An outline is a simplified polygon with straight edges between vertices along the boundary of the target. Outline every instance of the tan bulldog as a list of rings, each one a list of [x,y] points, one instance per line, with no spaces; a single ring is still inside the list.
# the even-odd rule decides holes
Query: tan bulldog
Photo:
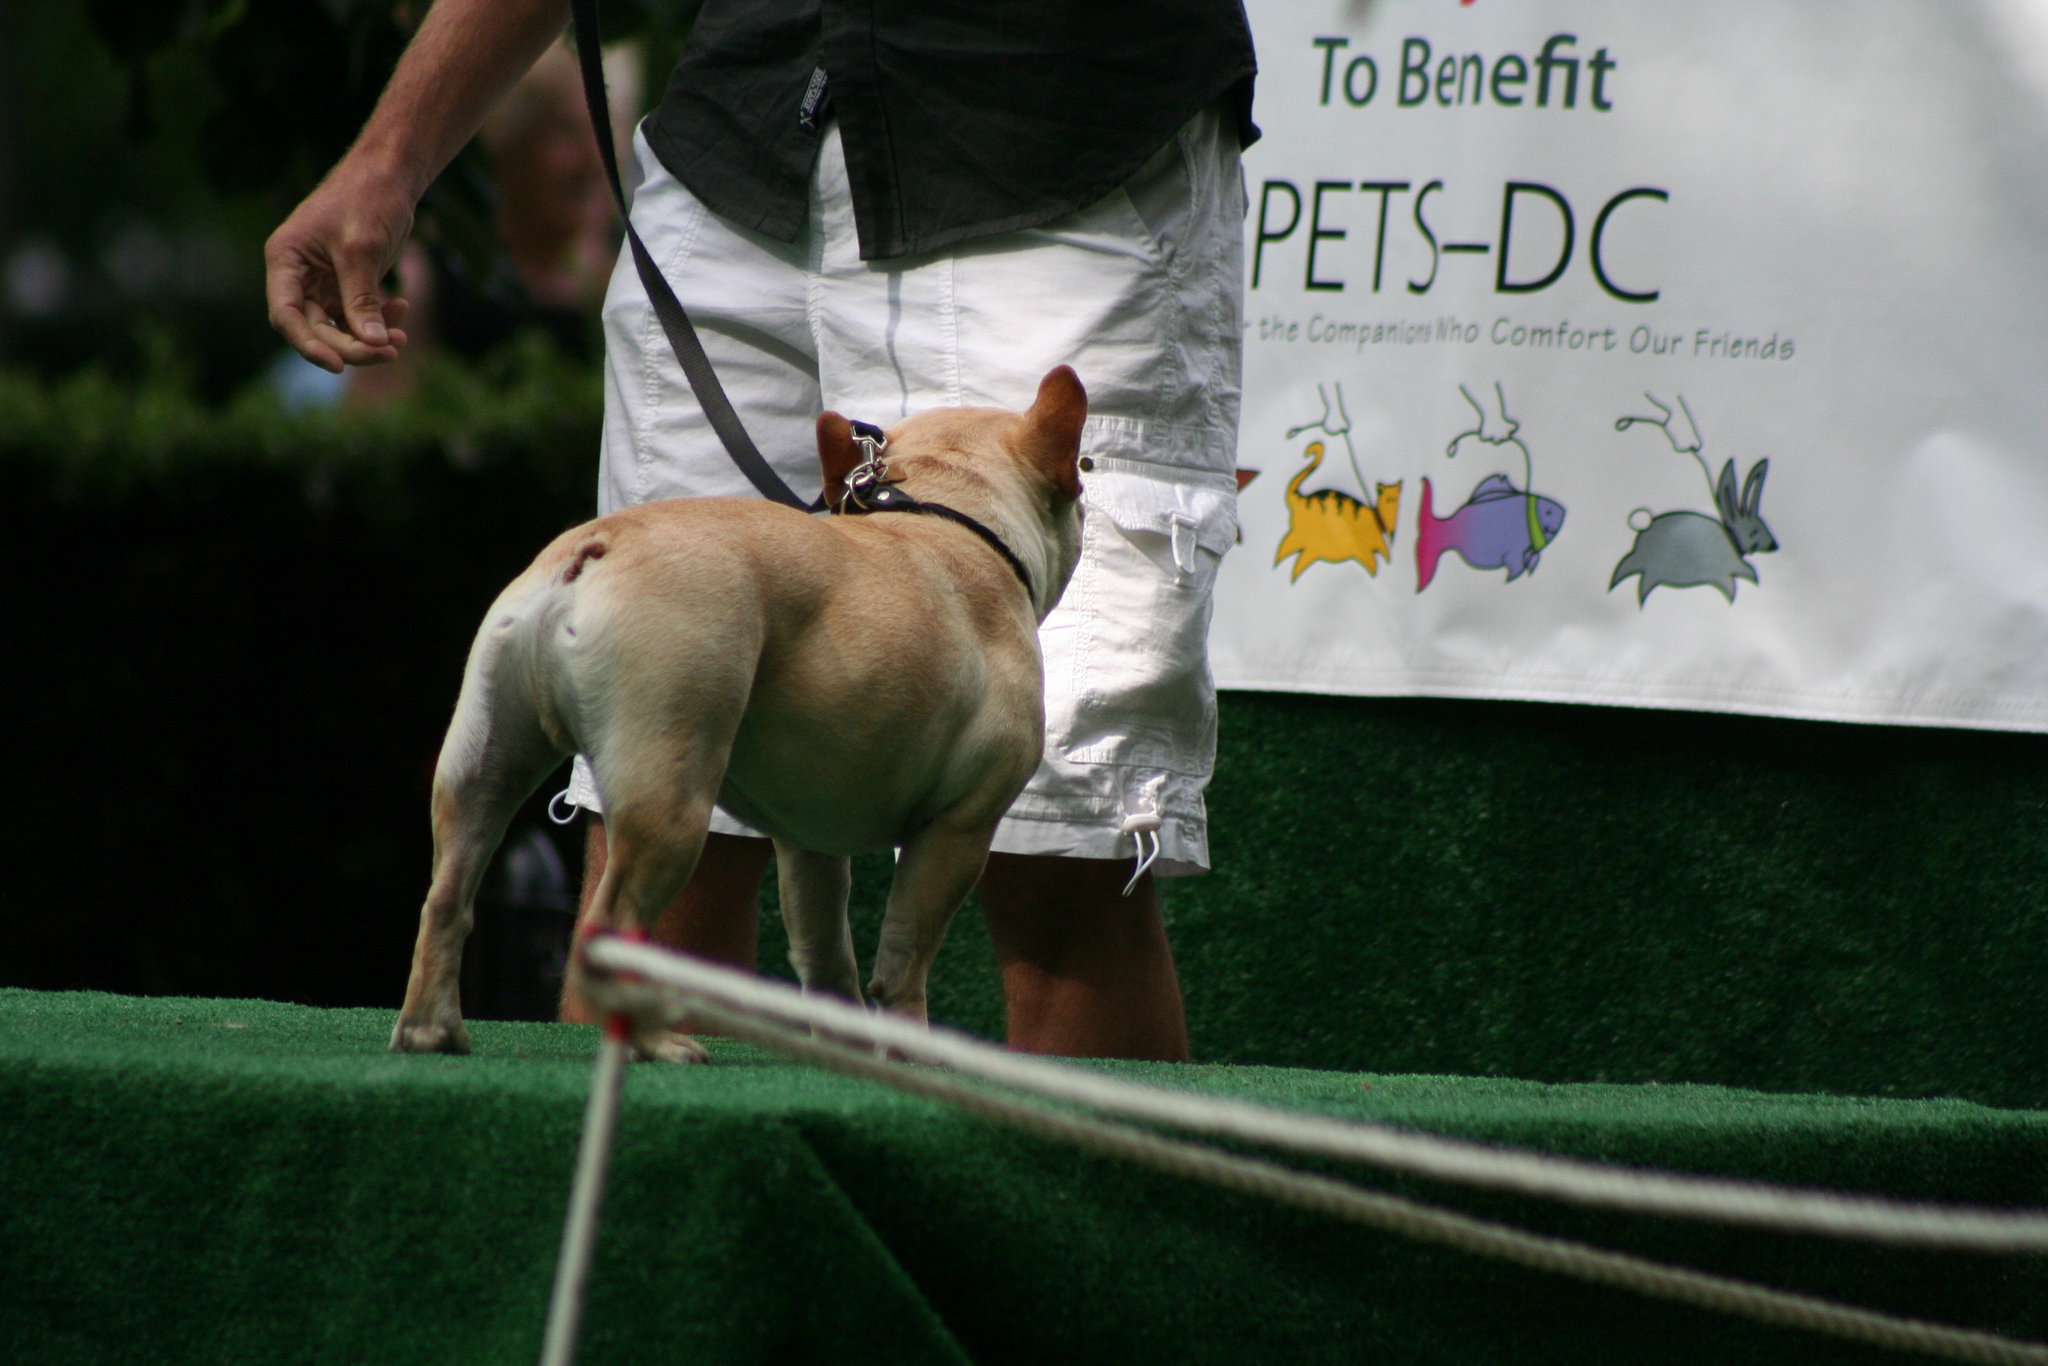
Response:
[[[772,836],[793,960],[805,988],[862,999],[846,911],[851,853],[900,849],[868,992],[885,1007],[922,1020],[929,971],[950,919],[980,877],[996,825],[1041,760],[1044,721],[1037,625],[1057,602],[1080,556],[1079,441],[1087,397],[1072,369],[1049,372],[1028,412],[959,408],[925,412],[899,423],[879,446],[834,412],[817,423],[827,505],[850,515],[818,517],[758,499],[678,499],[635,506],[562,534],[494,602],[472,646],[454,716],[439,756],[432,792],[434,867],[392,1050],[467,1052],[457,981],[477,888],[515,810],[569,753],[588,755],[604,805],[610,854],[587,921],[596,930],[649,927],[690,877],[715,803]],[[635,1040],[642,1054],[682,1061],[708,1056],[686,1034],[648,1030]]]

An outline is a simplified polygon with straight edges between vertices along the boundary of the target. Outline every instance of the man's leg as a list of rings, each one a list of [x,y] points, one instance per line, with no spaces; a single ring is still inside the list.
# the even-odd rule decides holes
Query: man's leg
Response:
[[[769,840],[713,833],[708,838],[693,877],[651,930],[653,941],[700,957],[751,971],[756,967],[759,888],[774,847]],[[603,820],[589,817],[585,867],[576,930],[581,933],[594,890],[606,864],[608,848]],[[597,1017],[566,980],[558,1017],[564,1023],[598,1023]]]
[[[1190,1056],[1182,999],[1152,877],[1147,872],[1129,898],[1120,895],[1130,869],[1128,861],[994,853],[978,889],[1003,976],[1008,1044],[1019,1052],[1184,1062]]]
[[[1194,119],[1116,193],[1053,223],[886,264],[862,259],[837,137],[831,135],[813,168],[812,227],[822,244],[812,310],[825,406],[880,422],[944,404],[1022,407],[1054,364],[1072,364],[1088,389],[1084,449],[1091,461],[1082,564],[1040,634],[1046,689],[1046,761],[999,831],[980,894],[1004,975],[1009,1044],[1020,1051],[1166,1059],[1189,1055],[1183,1007],[1156,894],[1148,881],[1121,897],[1143,829],[1159,869],[1185,875],[1209,864],[1203,791],[1214,768],[1214,691],[1205,653],[1215,566],[1236,537],[1234,468],[1241,352],[1243,189],[1234,122],[1213,109]]]

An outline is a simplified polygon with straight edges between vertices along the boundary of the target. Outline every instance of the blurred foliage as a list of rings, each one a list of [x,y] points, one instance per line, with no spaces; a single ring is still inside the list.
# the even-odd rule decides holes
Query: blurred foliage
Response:
[[[154,126],[149,73],[154,60],[176,47],[198,53],[216,96],[201,131],[199,152],[209,184],[226,193],[267,188],[296,180],[294,198],[340,156],[363,123],[427,5],[423,0],[85,0],[93,32],[129,74],[131,131],[142,133]],[[702,0],[614,0],[600,12],[603,42],[639,36],[654,40],[649,88],[658,89]]]
[[[146,370],[167,335],[204,400],[219,401],[257,376],[280,349],[265,320],[260,247],[267,234],[345,149],[366,117],[427,2],[415,0],[0,0],[0,364],[54,377],[89,369],[131,379]],[[471,255],[490,250],[493,189],[482,158],[471,150],[458,159],[422,204],[421,224]],[[700,0],[606,0],[604,37],[642,39],[650,99],[661,91]]]
[[[17,690],[40,700],[20,758],[41,776],[37,809],[8,823],[29,870],[0,889],[0,912],[24,930],[0,948],[0,980],[120,990],[260,994],[340,1004],[379,999],[402,974],[426,858],[425,785],[474,624],[497,591],[555,533],[589,514],[602,402],[599,375],[529,331],[480,361],[437,347],[408,356],[410,383],[382,402],[334,389],[289,353],[264,320],[262,241],[353,138],[424,4],[349,0],[0,0],[0,531],[31,565],[0,605],[0,631],[37,644],[15,663]],[[607,38],[643,32],[649,97],[660,92],[694,8],[688,0],[606,0]],[[460,161],[421,216],[489,210],[481,157]]]
[[[269,386],[250,386],[218,405],[196,395],[189,368],[160,332],[144,373],[129,379],[94,366],[54,380],[26,371],[0,371],[0,461],[37,483],[55,504],[120,502],[143,491],[256,466],[303,473],[312,489],[337,477],[392,496],[368,500],[385,517],[402,511],[403,472],[421,459],[438,457],[459,470],[509,458],[546,465],[531,472],[585,506],[602,412],[601,382],[595,370],[566,358],[536,333],[527,333],[483,362],[468,362],[442,350],[422,356],[413,388],[397,399],[364,406],[295,407]]]

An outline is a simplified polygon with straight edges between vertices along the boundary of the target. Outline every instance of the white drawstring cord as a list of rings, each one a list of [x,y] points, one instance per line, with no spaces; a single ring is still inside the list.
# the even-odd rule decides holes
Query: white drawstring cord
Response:
[[[1120,833],[1133,836],[1136,847],[1136,864],[1132,875],[1122,892],[1123,897],[1130,897],[1140,880],[1157,859],[1161,848],[1160,832],[1162,820],[1159,810],[1159,797],[1166,777],[1163,773],[1155,774],[1140,785],[1131,804],[1139,809],[1128,811],[1119,828]]]
[[[1120,825],[1120,832],[1134,836],[1137,848],[1136,864],[1132,875],[1121,895],[1129,898],[1140,880],[1156,859],[1160,851],[1160,838],[1158,832],[1162,821],[1155,811],[1128,816]],[[1149,849],[1146,844],[1149,836]]]

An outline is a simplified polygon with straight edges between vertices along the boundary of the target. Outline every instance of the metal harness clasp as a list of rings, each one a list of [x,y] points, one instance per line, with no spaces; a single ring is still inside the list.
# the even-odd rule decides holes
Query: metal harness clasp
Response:
[[[886,465],[883,457],[887,446],[886,438],[881,429],[871,424],[857,421],[850,424],[854,443],[861,448],[863,459],[847,476],[838,509],[843,512],[849,499],[856,507],[866,507],[875,491],[888,482]]]

